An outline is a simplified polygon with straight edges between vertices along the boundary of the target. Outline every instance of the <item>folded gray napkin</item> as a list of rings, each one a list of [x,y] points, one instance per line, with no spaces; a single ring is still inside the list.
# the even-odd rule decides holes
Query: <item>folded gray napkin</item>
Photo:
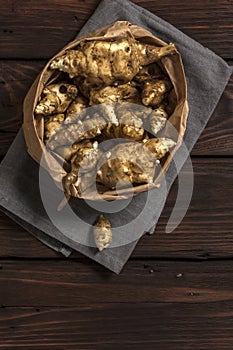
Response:
[[[177,170],[174,162],[170,167],[166,175],[166,191],[156,191],[156,198],[145,193],[140,194],[131,200],[125,209],[120,209],[114,213],[107,213],[106,216],[111,222],[116,231],[123,232],[124,225],[129,224],[128,226],[135,235],[131,237],[131,243],[123,241],[122,246],[107,249],[100,253],[93,247],[81,244],[77,236],[83,233],[89,237],[90,232],[85,232],[85,224],[75,225],[75,221],[68,214],[62,230],[58,229],[52,222],[45,209],[41,199],[39,185],[39,166],[30,157],[27,153],[22,131],[21,129],[0,166],[0,209],[47,245],[68,257],[73,250],[78,251],[98,262],[113,271],[119,273],[135,247],[140,236],[154,227],[162,211],[166,198],[163,194],[168,192],[177,175]],[[103,0],[77,36],[81,36],[119,20],[124,20],[143,27],[167,42],[173,42],[181,53],[186,73],[188,89],[188,100],[190,110],[184,142],[190,153],[216,106],[233,70],[222,60],[222,59],[187,36],[168,23],[131,2],[123,0]],[[71,203],[72,210],[81,218],[83,223],[93,224],[99,215],[100,211],[90,206],[82,200],[74,199]],[[42,175],[48,185],[48,196],[54,197],[57,203],[62,195],[57,189],[47,173],[42,171]],[[181,150],[177,152],[178,170],[182,167],[186,159]],[[146,214],[139,220],[140,214],[144,209],[146,204]],[[118,238],[118,246],[122,243],[119,233]],[[52,208],[53,215],[56,216],[56,208]]]

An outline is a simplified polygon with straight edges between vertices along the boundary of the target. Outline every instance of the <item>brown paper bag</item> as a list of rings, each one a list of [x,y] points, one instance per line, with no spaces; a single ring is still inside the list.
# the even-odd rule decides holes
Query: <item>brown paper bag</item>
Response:
[[[164,46],[168,44],[154,36],[149,31],[125,21],[119,21],[111,25],[100,29],[93,33],[75,40],[70,43],[64,48],[48,62],[31,87],[24,101],[24,119],[23,128],[27,147],[29,153],[33,159],[49,171],[57,186],[62,189],[61,180],[67,173],[61,166],[59,161],[55,154],[48,152],[43,141],[44,128],[43,119],[34,118],[34,111],[44,87],[56,80],[60,73],[53,70],[49,69],[50,64],[53,59],[64,54],[67,49],[74,49],[81,42],[85,40],[106,40],[123,38],[130,35],[139,41],[157,46]],[[177,139],[175,140],[177,143],[166,159],[160,171],[153,184],[145,184],[137,186],[133,188],[123,188],[117,191],[113,190],[105,189],[100,197],[105,200],[124,199],[132,195],[132,190],[134,195],[148,190],[157,187],[162,176],[167,170],[175,153],[182,142],[186,127],[186,122],[188,115],[187,89],[183,66],[180,55],[177,51],[175,54],[161,58],[161,63],[170,78],[173,85],[177,103],[174,111],[168,120],[177,131]],[[98,200],[100,195],[95,192],[89,192],[81,196],[77,193],[77,197]],[[169,137],[169,129],[165,137]],[[43,163],[40,162],[43,154]]]

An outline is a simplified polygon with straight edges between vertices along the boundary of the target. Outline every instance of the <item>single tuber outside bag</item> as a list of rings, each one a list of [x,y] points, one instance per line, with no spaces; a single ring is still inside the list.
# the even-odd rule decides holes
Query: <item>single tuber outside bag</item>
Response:
[[[168,44],[154,36],[149,32],[142,28],[125,21],[119,21],[111,25],[100,29],[93,33],[75,40],[70,43],[64,48],[48,62],[31,87],[24,101],[24,119],[23,128],[28,152],[35,161],[43,166],[50,174],[58,187],[62,190],[62,178],[67,175],[66,171],[61,167],[61,159],[54,153],[47,150],[44,141],[44,122],[43,118],[36,118],[34,115],[35,108],[39,100],[45,86],[54,82],[62,73],[49,68],[51,63],[55,58],[64,54],[67,49],[74,49],[83,41],[91,41],[95,40],[102,41],[108,41],[112,39],[120,39],[129,36],[133,37],[140,42],[161,47]],[[182,142],[185,131],[188,114],[187,89],[185,76],[182,61],[179,53],[176,51],[171,55],[160,58],[160,63],[172,82],[176,100],[176,105],[172,114],[169,118],[169,125],[165,127],[164,133],[166,137],[170,137],[177,143],[165,160],[160,171],[153,183],[140,185],[128,188],[122,188],[117,190],[109,190],[109,188],[102,188],[102,193],[100,194],[95,191],[90,191],[81,195],[77,192],[76,197],[97,200],[100,198],[105,200],[124,199],[132,195],[132,190],[134,195],[158,187],[159,181],[161,177],[167,170],[175,153],[180,146]],[[173,126],[173,130],[169,126]],[[43,155],[43,163],[41,161]],[[175,134],[174,129],[177,131]]]

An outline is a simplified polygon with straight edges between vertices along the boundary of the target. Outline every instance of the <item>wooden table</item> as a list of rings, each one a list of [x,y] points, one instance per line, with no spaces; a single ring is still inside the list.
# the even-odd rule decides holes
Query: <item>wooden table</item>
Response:
[[[154,235],[144,237],[141,241],[119,277],[81,255],[77,255],[67,260],[40,243],[28,233],[4,215],[0,213],[0,349],[54,349],[58,350],[107,349],[156,349],[160,350],[203,349],[220,350],[233,348],[233,157],[233,77],[227,86],[215,111],[192,153],[192,157],[195,174],[195,186],[191,205],[183,221],[172,234],[164,234],[166,223],[175,201],[177,185],[173,186]],[[22,123],[22,101],[28,89],[47,59],[72,39],[100,2],[96,0],[33,0],[0,0],[1,47],[0,52],[0,94],[1,98],[0,129],[0,157],[4,156]],[[233,64],[233,0],[186,0],[140,1],[135,2],[168,21],[224,58],[229,64]]]

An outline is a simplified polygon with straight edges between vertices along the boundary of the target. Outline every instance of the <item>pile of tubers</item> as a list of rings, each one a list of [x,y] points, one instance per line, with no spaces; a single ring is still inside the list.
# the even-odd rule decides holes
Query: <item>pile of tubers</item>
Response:
[[[161,63],[163,57],[174,54],[177,50],[173,44],[161,47],[140,42],[131,36],[119,39],[106,41],[96,40],[86,40],[82,42],[74,49],[67,50],[64,54],[52,60],[50,64],[50,69],[61,73],[56,80],[44,87],[34,112],[36,118],[42,118],[44,122],[44,141],[48,150],[55,153],[64,159],[64,167],[67,173],[63,180],[64,190],[67,198],[73,196],[80,197],[97,183],[107,190],[119,187],[126,187],[130,183],[135,186],[154,182],[157,166],[170,150],[177,143],[169,138],[159,137],[175,107],[174,90],[171,82]],[[98,148],[102,141],[119,138],[123,141],[109,148],[104,152]]]

